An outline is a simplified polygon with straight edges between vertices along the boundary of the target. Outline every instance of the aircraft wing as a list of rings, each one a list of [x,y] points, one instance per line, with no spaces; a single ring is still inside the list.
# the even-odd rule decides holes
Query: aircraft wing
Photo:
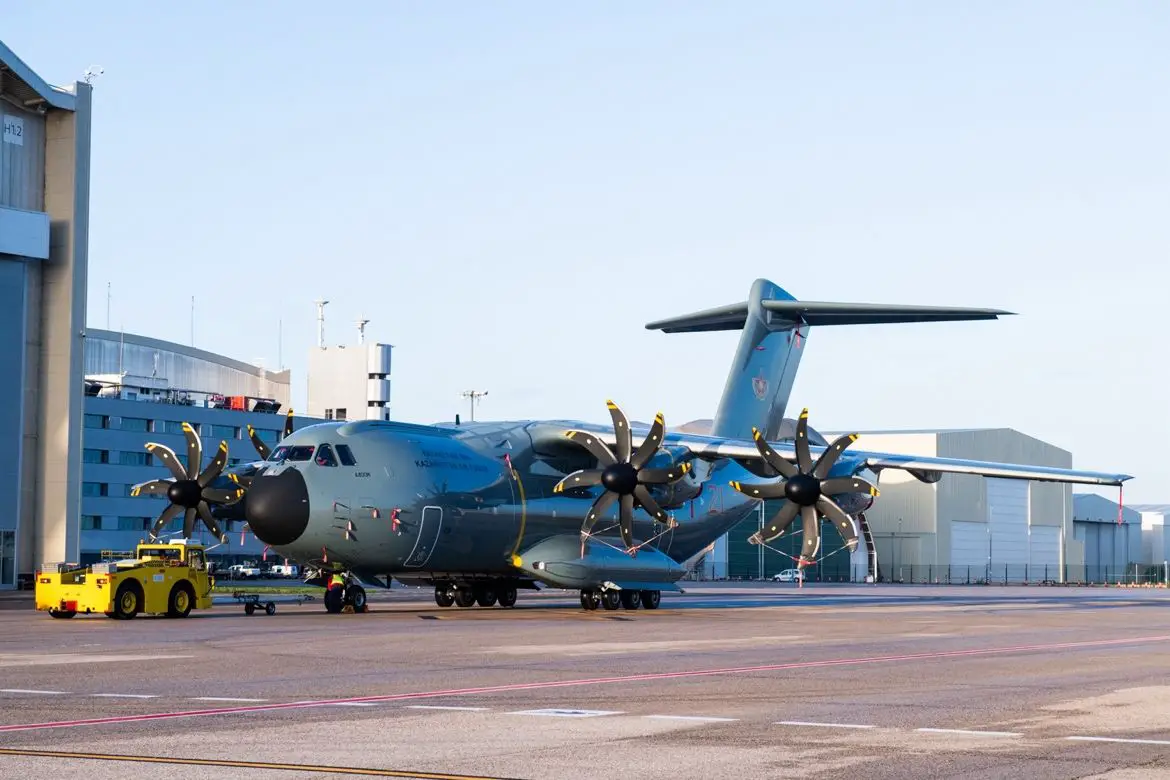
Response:
[[[979,475],[986,477],[1108,486],[1121,486],[1131,475],[1040,466],[876,452],[870,452],[851,448],[843,454],[842,459],[861,464],[873,470],[890,469],[906,470],[924,482],[934,482],[944,473]],[[664,435],[663,447],[684,447],[695,457],[710,460],[725,458],[740,460],[763,461],[753,441],[674,432]],[[577,424],[563,428],[564,432],[571,430],[587,431],[612,448],[617,443],[612,428],[593,424]],[[769,442],[774,450],[787,460],[796,461],[794,445],[791,441]],[[648,426],[631,425],[635,447],[648,433]],[[814,460],[827,448],[810,445],[810,451]]]

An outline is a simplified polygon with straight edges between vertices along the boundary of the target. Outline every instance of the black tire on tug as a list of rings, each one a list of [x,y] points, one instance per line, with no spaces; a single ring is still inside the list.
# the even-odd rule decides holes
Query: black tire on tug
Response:
[[[506,585],[497,588],[497,595],[498,603],[501,607],[508,608],[513,607],[517,600],[517,588],[510,585]]]
[[[344,590],[340,585],[326,590],[324,597],[324,604],[327,611],[334,614],[341,612],[344,606]]]
[[[194,595],[190,585],[184,582],[180,582],[173,587],[168,600],[168,609],[167,616],[173,618],[186,618],[190,613],[192,609],[194,600]]]
[[[661,592],[657,590],[644,590],[640,592],[641,606],[645,609],[656,609],[659,607]]]
[[[347,588],[346,599],[353,607],[355,613],[362,613],[366,612],[368,608],[367,597],[365,590],[360,586],[354,585]]]
[[[140,610],[142,600],[133,582],[125,582],[119,588],[115,596],[113,616],[117,619],[129,620],[134,618]]]

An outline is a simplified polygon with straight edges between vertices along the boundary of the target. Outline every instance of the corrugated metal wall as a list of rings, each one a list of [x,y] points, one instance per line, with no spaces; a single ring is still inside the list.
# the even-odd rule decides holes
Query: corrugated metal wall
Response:
[[[13,118],[18,118],[19,136],[11,129],[3,135],[5,140],[0,141],[0,206],[35,211],[44,211],[45,163],[45,122],[43,116],[20,109],[6,101],[0,101],[0,109],[5,125],[11,124]]]

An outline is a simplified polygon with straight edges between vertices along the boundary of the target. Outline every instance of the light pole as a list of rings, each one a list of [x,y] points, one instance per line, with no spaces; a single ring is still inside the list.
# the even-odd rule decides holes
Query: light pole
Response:
[[[461,396],[469,399],[470,411],[470,421],[474,422],[474,411],[477,401],[488,394],[488,391],[482,391],[468,390],[461,393]]]
[[[765,562],[764,547],[762,543],[759,545],[758,558],[758,564],[759,578],[761,581],[765,579]],[[762,538],[762,532],[764,527],[765,509],[765,502],[761,501],[758,507],[758,529]]]

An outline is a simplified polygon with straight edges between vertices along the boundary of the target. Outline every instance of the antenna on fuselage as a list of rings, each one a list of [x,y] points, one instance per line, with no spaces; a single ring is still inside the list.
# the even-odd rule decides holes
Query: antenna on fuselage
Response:
[[[317,316],[318,328],[318,348],[325,349],[324,336],[324,306],[328,304],[329,300],[318,300],[314,302],[317,307],[318,312]]]

